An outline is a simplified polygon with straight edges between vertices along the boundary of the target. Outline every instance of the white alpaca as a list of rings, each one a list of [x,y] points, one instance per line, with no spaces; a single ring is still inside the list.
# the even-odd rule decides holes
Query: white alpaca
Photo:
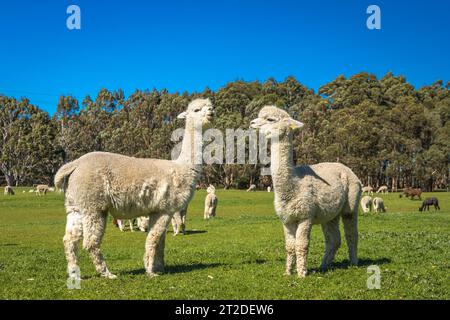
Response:
[[[388,187],[386,186],[382,186],[375,192],[377,193],[381,193],[385,194],[383,193],[388,193]]]
[[[4,191],[4,195],[13,195],[15,194],[13,189],[12,187],[8,185],[9,186],[5,186]]]
[[[186,221],[187,209],[183,209],[183,210],[175,212],[173,216],[172,221],[173,232],[174,236],[181,234],[185,235],[186,231],[185,232],[186,225]]]
[[[55,187],[65,189],[65,206],[67,214],[67,222],[64,243],[69,275],[74,276],[78,270],[77,251],[78,244],[83,238],[83,246],[88,252],[98,273],[107,278],[117,278],[108,269],[100,248],[106,225],[107,212],[117,219],[131,219],[149,215],[149,231],[145,246],[144,264],[148,275],[153,276],[164,271],[164,253],[166,229],[174,213],[186,208],[193,195],[202,170],[201,159],[201,148],[202,126],[210,122],[213,115],[213,108],[209,99],[198,99],[191,102],[186,110],[177,117],[186,120],[186,128],[179,158],[175,160],[144,159],[125,156],[117,154],[98,152],[89,153],[61,167],[55,177]]]
[[[371,194],[369,195],[373,195],[373,188],[370,186],[366,186],[362,188],[362,193],[366,193],[367,195]]]
[[[271,193],[270,192],[272,191],[271,186],[268,186],[267,188],[267,192]]]
[[[373,199],[373,205],[374,211],[378,213],[382,212],[386,212],[386,210],[383,199],[378,197],[377,197]]]
[[[207,189],[207,196],[205,197],[204,212],[204,219],[208,219],[212,218],[216,216],[216,211],[218,202],[218,198],[215,194],[215,187],[211,184]]]
[[[326,269],[333,260],[341,242],[340,238],[339,221],[342,217],[349,253],[350,263],[354,265],[358,263],[357,253],[358,233],[357,225],[358,207],[361,191],[361,183],[355,174],[347,167],[339,163],[321,163],[316,165],[295,167],[293,160],[293,149],[292,142],[294,130],[303,126],[301,122],[291,119],[285,111],[272,106],[266,106],[259,112],[259,117],[251,122],[251,127],[260,129],[262,133],[271,138],[271,172],[275,196],[275,209],[283,225],[285,235],[287,256],[286,267],[286,274],[291,275],[296,262],[297,266],[297,273],[299,277],[305,277],[307,270],[307,258],[312,224],[321,224],[325,239],[326,246],[321,268]]]
[[[47,195],[45,194],[49,191],[49,187],[48,185],[40,184],[42,185],[37,185],[36,188],[36,194],[40,196],[41,195]]]
[[[258,190],[257,189],[256,185],[255,184],[251,184],[249,188],[248,187],[247,192],[254,191]]]
[[[134,232],[134,226],[133,228],[134,223],[134,219],[127,219],[125,220],[121,219],[117,219],[117,221],[118,227],[121,232],[124,232],[125,230],[125,223],[128,222],[129,226],[131,232]]]
[[[369,213],[371,211],[372,205],[372,197],[368,196],[363,196],[365,197],[362,197],[360,202],[362,209],[364,213]]]
[[[144,232],[148,232],[149,230],[149,222],[150,220],[148,216],[143,216],[145,217],[138,217],[137,220],[137,224],[140,231]]]

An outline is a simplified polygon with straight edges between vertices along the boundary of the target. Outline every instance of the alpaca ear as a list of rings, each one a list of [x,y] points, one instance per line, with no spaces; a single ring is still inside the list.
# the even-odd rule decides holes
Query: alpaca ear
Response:
[[[177,117],[177,119],[186,119],[187,115],[187,112],[184,112],[180,113]]]
[[[294,130],[302,128],[305,125],[301,122],[293,119],[289,119],[289,125],[292,130]]]

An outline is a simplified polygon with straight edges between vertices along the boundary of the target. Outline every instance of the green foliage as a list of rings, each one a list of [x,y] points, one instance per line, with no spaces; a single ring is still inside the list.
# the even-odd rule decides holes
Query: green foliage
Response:
[[[143,263],[145,234],[141,232],[121,232],[109,221],[102,248],[110,269],[120,277],[115,280],[104,279],[97,275],[87,253],[81,249],[80,264],[82,275],[81,290],[68,290],[66,286],[66,265],[62,240],[66,221],[62,194],[50,193],[43,197],[28,193],[28,188],[15,188],[16,196],[0,196],[0,291],[0,299],[252,299],[450,299],[450,284],[448,277],[450,254],[450,192],[426,193],[423,197],[436,196],[440,201],[441,211],[417,212],[421,201],[399,198],[397,194],[382,195],[388,210],[383,214],[364,214],[359,217],[359,248],[360,266],[348,267],[347,250],[344,239],[331,270],[323,273],[318,271],[324,250],[324,241],[320,226],[313,227],[309,259],[310,274],[304,279],[283,276],[285,259],[282,225],[275,215],[273,205],[273,193],[217,190],[219,201],[217,218],[205,222],[202,217],[205,191],[196,192],[188,210],[186,236],[173,237],[170,229],[166,242],[166,274],[150,279],[145,273]],[[369,290],[366,285],[368,265],[379,265],[381,273],[381,290]]]
[[[380,79],[371,74],[362,72],[347,79],[341,76],[320,88],[317,94],[302,85],[293,77],[288,77],[282,83],[270,78],[263,83],[238,81],[232,82],[214,92],[207,88],[202,93],[170,93],[166,90],[137,91],[126,98],[121,90],[113,91],[102,89],[94,99],[88,96],[80,103],[71,96],[61,96],[55,116],[50,120],[46,113],[33,106],[25,99],[18,101],[0,95],[0,122],[2,131],[0,169],[10,183],[37,183],[51,180],[51,176],[63,162],[71,161],[88,152],[95,151],[105,151],[140,157],[169,158],[174,144],[170,139],[172,131],[184,125],[175,118],[194,97],[210,97],[213,101],[217,116],[213,125],[224,133],[226,128],[247,129],[250,122],[264,105],[272,104],[285,109],[294,117],[305,123],[305,127],[295,137],[295,158],[298,164],[311,164],[324,161],[339,161],[353,169],[365,185],[387,185],[392,189],[414,186],[429,190],[448,188],[450,152],[450,99],[449,86],[440,81],[416,90],[402,77],[389,73]],[[271,182],[259,175],[260,166],[223,164],[207,166],[201,182],[218,184],[228,187],[237,187],[243,180],[263,188]]]

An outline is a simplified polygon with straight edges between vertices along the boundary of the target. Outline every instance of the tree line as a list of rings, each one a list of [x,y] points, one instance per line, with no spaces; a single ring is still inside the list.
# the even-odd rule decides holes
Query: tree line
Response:
[[[315,92],[301,84],[292,76],[280,83],[271,78],[264,82],[234,81],[215,91],[206,88],[203,92],[189,93],[170,93],[166,90],[138,90],[126,98],[122,90],[110,91],[102,88],[94,99],[87,95],[82,102],[70,95],[60,97],[55,115],[51,115],[33,104],[26,98],[17,99],[0,94],[0,152],[1,183],[13,186],[40,183],[52,183],[53,176],[61,165],[91,151],[108,151],[132,156],[169,159],[174,143],[170,139],[172,131],[184,125],[175,118],[193,98],[209,97],[215,106],[216,116],[214,127],[224,131],[228,128],[247,128],[263,106],[270,104],[283,108],[306,125],[294,137],[294,156],[297,164],[311,164],[319,162],[340,162],[350,167],[360,178],[364,185],[378,186],[386,185],[395,190],[406,186],[419,187],[425,190],[447,189],[449,184],[450,138],[450,82],[437,81],[417,90],[402,77],[389,73],[379,79],[374,75],[362,72],[348,78],[341,76],[322,86]],[[260,176],[260,165],[213,164],[205,167],[201,183],[210,183],[228,188],[246,188],[253,183],[263,188],[271,184],[270,176]]]

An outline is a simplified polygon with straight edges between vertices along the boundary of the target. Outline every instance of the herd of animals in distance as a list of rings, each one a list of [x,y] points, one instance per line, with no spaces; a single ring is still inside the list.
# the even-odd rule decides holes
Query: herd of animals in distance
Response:
[[[202,171],[202,165],[196,164],[194,159],[201,151],[192,146],[198,124],[207,125],[214,119],[214,109],[210,99],[194,99],[178,117],[185,120],[185,129],[179,158],[172,160],[135,158],[107,152],[92,152],[62,166],[55,175],[54,188],[47,185],[37,185],[29,191],[41,196],[56,190],[64,190],[67,221],[63,241],[69,277],[81,277],[78,265],[78,243],[82,242],[100,276],[110,279],[118,278],[108,268],[100,248],[109,212],[113,217],[113,223],[123,232],[127,224],[132,232],[136,221],[138,230],[148,232],[145,244],[144,263],[147,274],[151,277],[164,273],[164,258],[165,236],[171,222],[175,234],[184,234],[187,209],[196,189],[202,188],[198,184]],[[375,192],[371,186],[362,187],[361,181],[351,169],[341,163],[328,162],[311,165],[296,166],[293,160],[293,133],[303,127],[303,123],[293,118],[285,111],[274,106],[264,106],[256,118],[250,122],[250,127],[259,130],[262,135],[272,139],[270,160],[271,166],[272,185],[266,191],[275,193],[274,206],[284,230],[286,255],[286,275],[296,274],[303,279],[307,273],[307,260],[312,225],[320,224],[325,237],[325,251],[320,269],[325,270],[329,268],[341,244],[339,222],[343,223],[350,265],[358,265],[358,210],[361,205],[363,213],[373,212],[380,213],[389,210],[382,198],[374,195],[389,192],[387,186],[382,186]],[[213,185],[208,185],[204,206],[204,219],[214,218],[219,201]],[[400,196],[421,199],[422,190],[418,188],[405,188]],[[429,210],[430,205],[440,211],[438,198],[426,198],[418,211]],[[5,195],[15,195],[12,186],[5,186]],[[246,192],[257,191],[257,185],[250,185]]]

